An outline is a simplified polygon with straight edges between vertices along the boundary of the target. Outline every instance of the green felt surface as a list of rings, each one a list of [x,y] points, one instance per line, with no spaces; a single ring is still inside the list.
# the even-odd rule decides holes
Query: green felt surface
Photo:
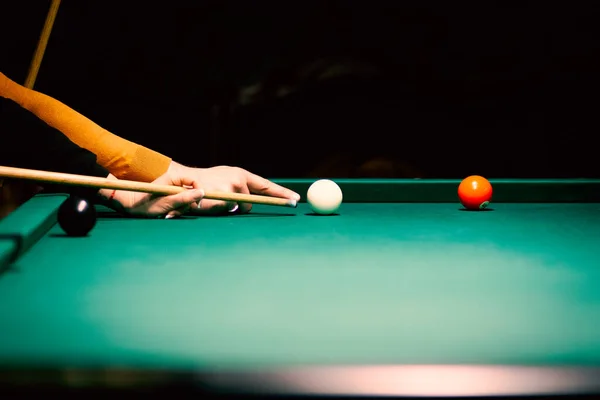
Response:
[[[600,365],[600,266],[598,248],[600,241],[600,204],[495,204],[491,212],[462,212],[456,204],[344,204],[338,216],[312,216],[304,203],[294,210],[255,206],[253,213],[245,216],[167,220],[136,220],[104,215],[88,238],[66,238],[56,225],[0,277],[0,361],[11,364],[77,366],[113,365],[137,367],[208,368],[243,365],[401,363]],[[53,204],[35,209],[53,209]]]

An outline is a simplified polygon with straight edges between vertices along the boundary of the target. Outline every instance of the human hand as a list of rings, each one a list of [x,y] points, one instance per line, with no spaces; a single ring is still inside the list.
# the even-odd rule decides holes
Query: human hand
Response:
[[[219,166],[208,168],[194,168],[185,166],[173,161],[166,174],[179,179],[185,179],[196,182],[206,191],[218,191],[231,193],[254,194],[300,200],[300,195],[288,189],[239,167]],[[229,212],[246,213],[251,210],[252,204],[244,203],[238,204],[212,199],[202,199],[197,207],[190,207],[189,211],[196,214],[211,215],[220,214]]]
[[[152,183],[163,185],[184,186],[189,189],[177,194],[164,196],[140,192],[122,191],[115,191],[113,197],[113,190],[107,189],[103,189],[99,192],[100,196],[106,199],[111,199],[108,205],[129,215],[136,216],[173,218],[186,213],[191,208],[197,208],[200,201],[204,195],[204,190],[200,188],[198,181],[189,177],[174,175],[167,172],[157,179]],[[109,175],[108,179],[117,179],[115,176]]]

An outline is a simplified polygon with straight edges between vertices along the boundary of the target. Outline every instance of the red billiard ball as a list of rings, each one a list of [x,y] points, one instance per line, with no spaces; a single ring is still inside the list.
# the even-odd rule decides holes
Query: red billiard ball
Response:
[[[458,196],[462,205],[469,210],[481,210],[486,208],[489,204],[492,198],[492,194],[493,192],[491,183],[488,180],[481,176],[473,175],[462,180],[458,188]]]

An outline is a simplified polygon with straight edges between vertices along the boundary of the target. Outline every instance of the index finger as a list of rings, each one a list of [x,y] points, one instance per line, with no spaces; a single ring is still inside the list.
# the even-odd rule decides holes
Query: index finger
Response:
[[[264,195],[283,198],[287,198],[296,200],[300,200],[301,196],[297,193],[289,189],[272,182],[264,178],[247,171],[247,184],[249,189],[251,193]]]

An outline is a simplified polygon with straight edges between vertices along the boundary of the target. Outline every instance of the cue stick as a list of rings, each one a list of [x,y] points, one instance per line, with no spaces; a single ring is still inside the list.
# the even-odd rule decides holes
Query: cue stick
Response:
[[[48,12],[46,18],[37,46],[36,50],[32,59],[26,80],[24,86],[29,89],[33,89],[39,70],[47,45],[60,4],[60,0],[52,0],[49,11]]]
[[[72,186],[80,186],[98,188],[143,192],[160,195],[171,195],[179,193],[189,189],[184,187],[168,185],[163,185],[125,180],[119,180],[81,175],[52,172],[19,168],[0,166],[0,178],[8,178],[32,180],[42,182],[67,185]],[[292,199],[280,198],[268,196],[214,191],[206,191],[203,198],[243,203],[249,203],[288,207],[295,208],[297,205],[297,201]]]

